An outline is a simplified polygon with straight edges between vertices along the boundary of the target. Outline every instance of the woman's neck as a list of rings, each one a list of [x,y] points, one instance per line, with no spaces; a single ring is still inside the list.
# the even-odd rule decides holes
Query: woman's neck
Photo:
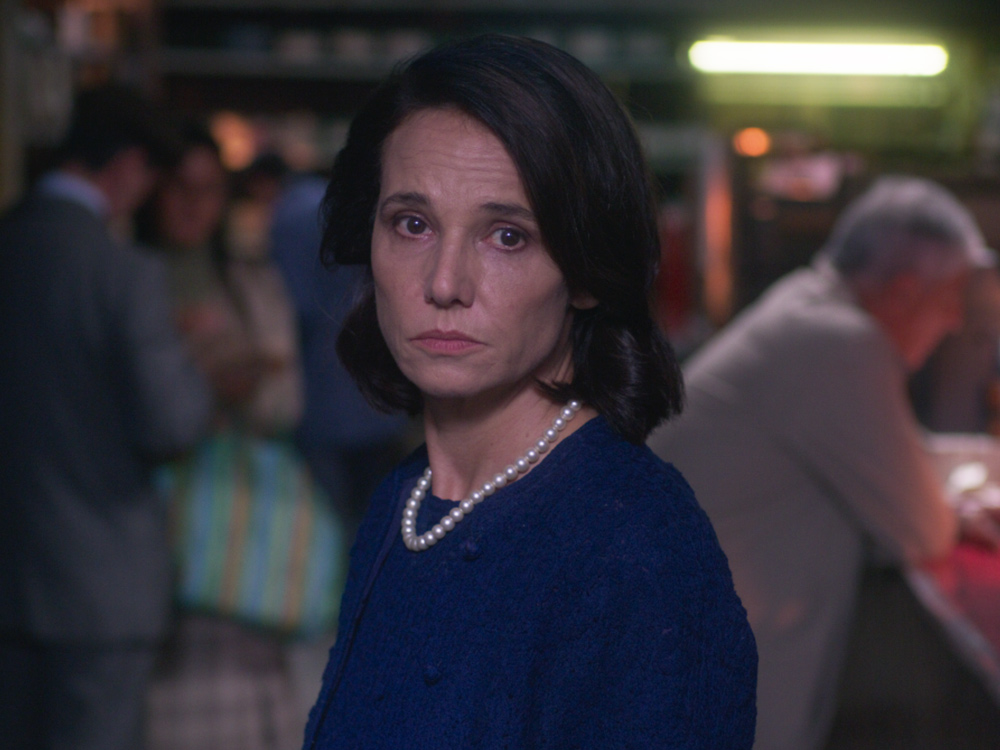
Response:
[[[487,406],[485,399],[467,400],[442,399],[426,401],[424,416],[425,434],[430,464],[433,471],[432,492],[438,497],[459,501],[504,469],[536,444],[564,407],[533,388]],[[558,443],[596,415],[596,411],[584,406],[559,434]]]

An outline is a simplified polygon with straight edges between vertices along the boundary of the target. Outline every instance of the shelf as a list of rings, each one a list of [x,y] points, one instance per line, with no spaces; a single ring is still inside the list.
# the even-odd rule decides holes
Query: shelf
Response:
[[[267,78],[281,79],[322,80],[347,80],[373,82],[380,80],[391,70],[392,63],[379,64],[351,63],[333,60],[301,61],[286,59],[268,51],[242,51],[174,48],[162,50],[159,57],[160,71],[166,75],[213,77]]]
[[[168,76],[222,77],[377,82],[388,74],[395,63],[391,59],[380,62],[351,62],[328,58],[309,60],[288,59],[271,51],[167,48],[160,51],[158,60],[161,73]],[[690,75],[669,60],[653,62],[633,62],[615,60],[602,63],[591,63],[591,67],[600,75],[608,78],[651,83],[667,83],[690,79]]]
[[[526,14],[552,13],[565,14],[591,14],[618,17],[623,13],[654,13],[661,16],[678,13],[703,12],[710,10],[719,11],[740,6],[739,0],[621,0],[613,4],[603,0],[160,0],[164,9],[181,8],[235,10],[275,10],[279,11],[318,10],[329,12],[417,12],[423,14],[443,12],[469,14],[483,13]]]

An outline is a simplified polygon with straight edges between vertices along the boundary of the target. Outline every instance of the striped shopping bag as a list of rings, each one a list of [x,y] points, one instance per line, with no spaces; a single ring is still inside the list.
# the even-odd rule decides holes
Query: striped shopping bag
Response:
[[[177,572],[176,601],[182,609],[227,616],[283,634],[309,636],[334,629],[346,570],[346,543],[342,526],[323,490],[317,485],[291,441],[257,437],[228,428],[203,441],[188,457],[165,468],[157,481],[170,502],[170,528]]]

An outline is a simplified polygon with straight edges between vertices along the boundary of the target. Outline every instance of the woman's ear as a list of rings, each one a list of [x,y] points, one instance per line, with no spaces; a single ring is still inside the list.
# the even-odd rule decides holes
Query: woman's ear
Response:
[[[598,300],[588,292],[580,291],[572,294],[570,300],[571,307],[578,310],[585,310],[594,308],[599,304]]]

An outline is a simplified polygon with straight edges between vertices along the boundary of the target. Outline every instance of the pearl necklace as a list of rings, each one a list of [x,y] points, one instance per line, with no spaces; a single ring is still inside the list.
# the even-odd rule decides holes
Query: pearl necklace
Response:
[[[416,519],[422,501],[431,487],[432,469],[428,467],[411,492],[404,511],[401,527],[403,542],[410,551],[423,551],[437,543],[480,503],[497,490],[514,481],[529,470],[549,449],[582,406],[581,402],[573,400],[566,405],[550,427],[531,449],[463,500],[426,533],[417,535],[415,528]]]

